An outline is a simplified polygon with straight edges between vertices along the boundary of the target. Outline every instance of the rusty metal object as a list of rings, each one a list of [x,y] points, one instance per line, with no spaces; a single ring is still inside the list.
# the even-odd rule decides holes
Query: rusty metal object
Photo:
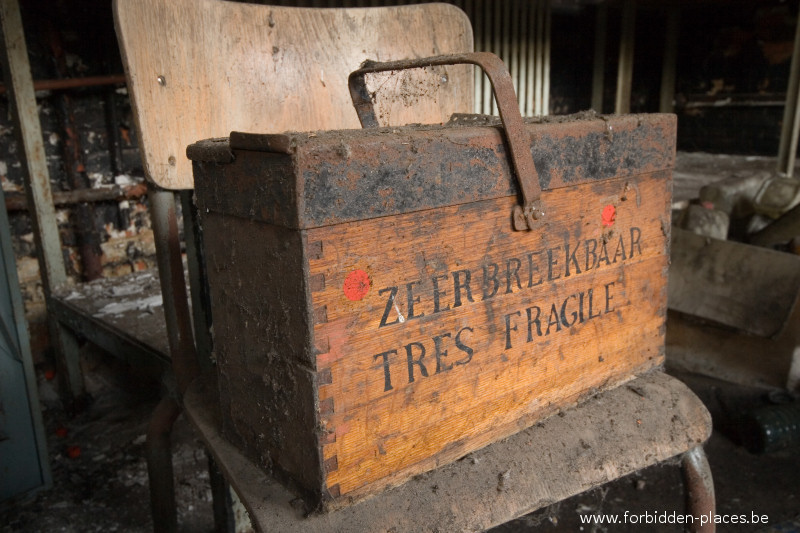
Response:
[[[211,452],[207,451],[209,479],[212,495],[212,505],[214,517],[214,531],[217,533],[232,533],[236,531],[236,516],[232,508],[233,504],[230,486],[220,469]]]
[[[174,192],[152,189],[149,194],[153,232],[155,239],[159,277],[162,289],[165,320],[172,366],[177,380],[178,390],[181,394],[200,372],[192,331],[192,318],[189,307],[182,261]]]
[[[182,395],[190,384],[200,373],[194,341],[182,262],[176,212],[175,192],[152,189],[149,194],[152,222],[156,245],[157,258],[170,356],[177,386],[177,394]],[[155,532],[171,533],[177,530],[177,522],[171,456],[170,434],[174,423],[181,410],[174,399],[165,396],[154,413],[148,430],[147,451],[148,473],[150,484],[151,508]]]
[[[350,74],[349,81],[350,93],[361,124],[365,128],[378,126],[372,102],[372,97],[366,88],[365,75],[370,73],[458,64],[471,64],[481,67],[489,79],[493,89],[509,149],[509,154],[520,188],[523,201],[521,206],[515,206],[513,213],[514,229],[518,231],[534,229],[540,225],[545,213],[541,198],[541,188],[536,168],[530,151],[530,137],[524,125],[519,109],[511,77],[504,63],[495,54],[487,52],[478,52],[387,62],[365,61],[359,69]]]
[[[147,186],[143,183],[129,186],[119,186],[91,189],[81,189],[70,191],[58,191],[52,193],[54,206],[65,206],[83,203],[139,199],[147,194]],[[30,209],[24,193],[5,193],[5,206],[8,211],[22,211]]]
[[[85,77],[38,80],[33,81],[33,90],[38,91],[63,90],[77,88],[81,88],[112,85],[124,85],[126,81],[124,74],[118,74],[114,75],[90,76]],[[0,94],[4,94],[8,91],[4,84],[0,84]]]
[[[158,533],[172,533],[177,531],[177,512],[175,504],[173,469],[170,436],[173,424],[182,410],[173,398],[164,397],[155,409],[148,426],[145,451],[147,463],[154,531]]]
[[[68,94],[62,94],[59,99],[59,106],[65,137],[63,145],[64,168],[68,179],[71,190],[91,189],[91,183],[87,176],[85,163],[72,101]],[[84,279],[89,281],[103,277],[101,238],[95,223],[94,207],[88,203],[79,203],[74,210],[74,223],[79,247]],[[49,43],[56,63],[56,68],[60,77],[64,78],[68,76],[65,54],[58,31],[51,26],[48,32]]]
[[[682,460],[682,468],[684,481],[687,491],[687,511],[695,518],[688,530],[695,533],[712,533],[716,530],[714,520],[714,515],[716,510],[714,485],[709,464],[702,446],[697,446],[684,454]]]

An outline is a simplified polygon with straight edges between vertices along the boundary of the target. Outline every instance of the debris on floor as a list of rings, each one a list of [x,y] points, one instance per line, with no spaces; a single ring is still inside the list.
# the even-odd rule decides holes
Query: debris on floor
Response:
[[[146,463],[144,457],[145,435],[149,418],[159,400],[159,386],[132,377],[126,365],[105,355],[91,354],[92,368],[83,374],[92,400],[86,409],[73,417],[62,409],[54,389],[55,381],[48,381],[42,373],[39,386],[53,478],[53,488],[0,509],[0,532],[133,532],[152,532]],[[213,531],[210,484],[205,451],[187,423],[180,417],[173,433],[173,463],[180,530],[190,532]]]
[[[800,293],[800,208],[800,180],[778,176],[776,158],[690,153],[679,153],[676,160],[671,259],[669,275],[669,316],[667,330],[667,357],[684,370],[703,373],[744,384],[795,388],[800,380],[800,368],[793,369],[794,351],[800,339],[792,326],[800,317],[795,304]]]

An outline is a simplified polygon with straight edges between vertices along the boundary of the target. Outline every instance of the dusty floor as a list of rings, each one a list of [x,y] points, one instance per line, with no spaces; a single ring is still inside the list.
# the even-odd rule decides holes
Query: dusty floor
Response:
[[[39,386],[54,483],[54,487],[8,509],[0,509],[0,532],[143,532],[152,531],[149,507],[148,481],[144,456],[145,433],[149,417],[158,402],[159,386],[146,380],[130,378],[127,367],[108,356],[92,353],[89,358],[91,370],[85,373],[87,388],[94,399],[87,409],[75,416],[70,416],[61,409],[52,384],[40,375]],[[206,454],[186,421],[179,418],[173,437],[173,462],[181,530],[188,532],[212,531],[213,522]]]
[[[145,426],[158,397],[158,388],[129,378],[124,367],[109,358],[94,356],[88,381],[94,400],[87,410],[71,418],[58,407],[51,384],[42,378],[42,393],[55,487],[0,512],[0,532],[84,532],[95,531],[140,532],[151,531],[146,472],[143,451]],[[742,387],[695,375],[679,374],[709,406],[717,428],[706,448],[715,478],[718,514],[756,514],[769,516],[768,526],[728,526],[717,529],[722,532],[766,531],[800,532],[800,446],[767,454],[753,455],[736,443],[736,436],[725,428],[736,411],[767,403],[767,391]],[[497,533],[540,531],[566,532],[585,531],[682,531],[681,526],[602,525],[582,524],[581,515],[604,514],[683,512],[684,492],[679,465],[661,464],[539,511],[493,530]],[[213,530],[207,460],[199,441],[183,418],[179,419],[174,437],[174,463],[181,530],[188,532],[209,532]]]

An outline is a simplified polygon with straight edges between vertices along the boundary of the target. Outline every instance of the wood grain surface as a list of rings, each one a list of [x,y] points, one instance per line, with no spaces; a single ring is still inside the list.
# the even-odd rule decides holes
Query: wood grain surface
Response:
[[[663,361],[670,175],[669,171],[554,190],[544,193],[552,211],[543,231],[512,232],[508,216],[516,198],[512,197],[308,230],[307,242],[319,252],[309,260],[317,370],[329,383],[320,382],[319,400],[328,488],[333,494],[358,496],[450,461],[531,424],[550,413],[600,389],[616,384]]]
[[[227,136],[233,130],[261,132],[304,131],[360,127],[347,87],[347,75],[366,59],[391,60],[472,51],[472,30],[466,15],[453,5],[437,4],[374,8],[321,9],[268,6],[212,0],[116,0],[114,4],[116,30],[123,55],[147,178],[164,189],[191,189],[193,181],[190,162],[185,157],[186,146],[204,138]],[[368,85],[377,95],[379,120],[390,125],[445,122],[453,112],[471,112],[473,99],[472,66],[458,66],[375,76]]]

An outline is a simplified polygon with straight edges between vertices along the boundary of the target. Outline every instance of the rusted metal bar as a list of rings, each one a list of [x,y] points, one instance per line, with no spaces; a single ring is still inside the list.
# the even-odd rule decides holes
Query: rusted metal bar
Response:
[[[192,319],[189,309],[181,252],[174,193],[169,191],[151,189],[149,195],[151,216],[156,248],[158,268],[163,297],[164,312],[171,359],[178,386],[178,390],[181,395],[199,373],[198,359],[192,332]]]
[[[155,409],[148,426],[146,445],[145,449],[148,471],[153,528],[156,533],[172,533],[177,531],[177,514],[175,500],[171,442],[170,437],[173,425],[182,410],[172,397],[164,397]]]
[[[149,195],[152,224],[155,240],[165,319],[171,360],[179,395],[183,394],[188,386],[200,372],[193,338],[181,254],[174,192],[151,189]],[[171,452],[170,434],[174,423],[181,411],[179,404],[172,397],[164,397],[154,412],[148,428],[147,443],[148,476],[150,481],[151,510],[154,528],[157,533],[172,533],[177,531],[177,520]]]
[[[83,271],[83,278],[88,281],[103,277],[101,238],[96,226],[94,207],[88,203],[79,203],[73,211],[73,217]],[[64,166],[71,190],[91,189],[91,183],[86,174],[86,170],[80,138],[71,98],[66,94],[62,94],[59,99],[59,105],[65,136],[63,147]],[[52,25],[48,32],[48,39],[56,63],[58,74],[64,78],[67,74],[66,60],[59,33]]]
[[[207,452],[208,462],[209,479],[212,493],[212,502],[214,518],[214,529],[215,533],[234,533],[236,529],[235,517],[232,511],[232,500],[230,492],[230,487],[218,466],[211,453]]]
[[[683,455],[682,462],[682,467],[684,482],[687,492],[687,509],[689,514],[693,515],[695,519],[689,527],[689,531],[696,533],[712,533],[716,530],[713,518],[716,509],[715,502],[715,494],[713,480],[708,462],[702,446],[697,446]],[[700,516],[710,517],[710,520],[701,522]]]
[[[349,75],[349,84],[351,96],[362,127],[377,127],[378,123],[373,107],[372,96],[366,88],[365,75],[370,73],[458,64],[473,64],[482,68],[490,80],[509,148],[510,157],[523,198],[522,205],[515,206],[513,213],[514,230],[534,229],[545,214],[541,200],[541,189],[536,169],[530,150],[530,137],[525,129],[517,102],[511,77],[503,62],[494,54],[486,52],[456,54],[409,60],[382,62],[365,61],[359,69]]]
[[[143,183],[129,186],[117,186],[89,189],[82,189],[70,191],[60,191],[52,193],[54,206],[65,206],[88,202],[97,202],[123,200],[125,199],[132,200],[140,198],[147,194],[147,186]],[[21,193],[5,192],[5,205],[8,212],[29,210],[29,206],[25,195]]]
[[[124,85],[126,81],[124,74],[113,74],[115,75],[94,76],[75,78],[53,79],[33,81],[33,87],[34,91],[43,91],[64,90],[76,88],[82,88],[98,86],[117,85]],[[7,88],[5,84],[0,84],[0,94],[6,94]]]

